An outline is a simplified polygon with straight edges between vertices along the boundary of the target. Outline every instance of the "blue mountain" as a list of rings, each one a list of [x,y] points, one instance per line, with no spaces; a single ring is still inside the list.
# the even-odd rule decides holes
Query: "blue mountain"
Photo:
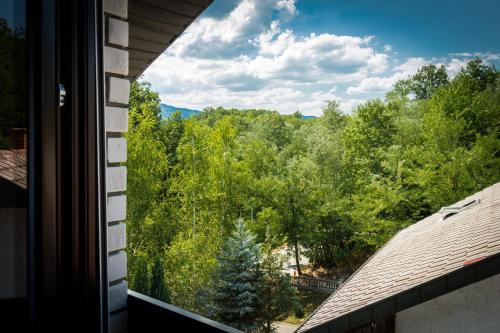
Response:
[[[180,112],[181,114],[181,119],[183,119],[187,118],[191,116],[195,116],[199,115],[202,111],[191,109],[178,107],[162,103],[160,105],[162,118],[165,119],[169,118],[172,114],[176,112]],[[317,118],[316,116],[304,115],[303,114],[303,119],[313,119]]]
[[[181,113],[181,118],[183,119],[187,118],[191,116],[195,116],[199,115],[202,111],[190,109],[177,107],[173,106],[162,103],[160,105],[161,111],[161,115],[163,119],[169,118],[173,113],[177,112],[177,111]]]

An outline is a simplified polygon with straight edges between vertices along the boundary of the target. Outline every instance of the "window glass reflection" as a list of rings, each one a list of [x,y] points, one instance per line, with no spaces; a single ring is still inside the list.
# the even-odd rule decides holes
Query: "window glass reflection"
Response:
[[[16,299],[26,297],[26,259],[27,237],[26,229],[27,191],[27,129],[26,98],[26,78],[25,7],[25,2],[17,0],[7,1],[3,0],[0,4],[0,148],[0,265],[1,269],[0,280],[0,300]]]

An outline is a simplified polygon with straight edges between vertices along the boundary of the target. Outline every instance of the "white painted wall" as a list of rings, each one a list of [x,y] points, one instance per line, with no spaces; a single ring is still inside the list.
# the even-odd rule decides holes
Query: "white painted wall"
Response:
[[[481,333],[500,332],[500,274],[468,286],[418,305],[396,314],[396,333],[448,333]]]

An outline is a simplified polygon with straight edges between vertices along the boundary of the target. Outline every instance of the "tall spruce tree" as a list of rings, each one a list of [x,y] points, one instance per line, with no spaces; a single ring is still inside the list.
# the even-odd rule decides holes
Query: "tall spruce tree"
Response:
[[[162,262],[160,257],[156,257],[152,269],[152,276],[149,295],[154,298],[167,303],[170,303],[170,296],[167,288],[165,283],[164,270]]]
[[[254,331],[260,326],[258,291],[258,286],[260,279],[259,265],[260,257],[259,253],[260,249],[254,240],[254,236],[248,231],[244,221],[241,219],[237,219],[236,229],[223,246],[221,253],[218,258],[218,267],[213,277],[214,290],[211,309],[211,313],[216,319],[229,325],[247,332]]]

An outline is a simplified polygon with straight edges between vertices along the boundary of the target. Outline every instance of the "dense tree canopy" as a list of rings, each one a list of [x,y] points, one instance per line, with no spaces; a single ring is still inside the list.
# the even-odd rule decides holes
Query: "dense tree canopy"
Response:
[[[313,265],[352,271],[396,232],[445,206],[455,202],[500,180],[500,76],[495,68],[476,60],[471,62],[454,77],[449,78],[443,68],[431,65],[422,68],[415,75],[397,83],[384,100],[371,100],[361,105],[350,114],[342,113],[336,100],[325,103],[324,116],[307,120],[299,114],[281,115],[273,111],[208,108],[198,116],[182,119],[178,114],[162,121],[159,116],[159,98],[146,83],[133,83],[130,109],[128,209],[127,226],[131,274],[142,266],[135,267],[136,258],[161,256],[165,265],[165,277],[173,303],[198,311],[206,311],[203,300],[211,286],[211,277],[217,267],[217,257],[236,227],[235,221],[243,217],[259,243],[265,242],[267,230],[272,236],[272,246],[287,245],[297,251],[302,246]]]

